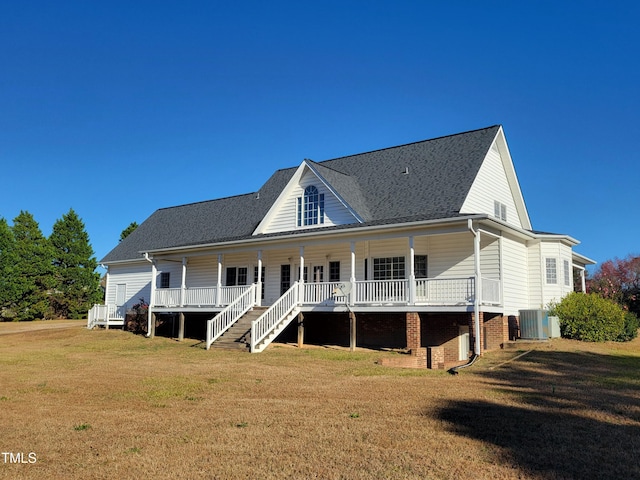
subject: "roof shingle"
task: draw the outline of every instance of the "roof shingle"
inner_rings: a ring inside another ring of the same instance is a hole
[[[500,127],[494,126],[487,128],[335,159],[311,163],[319,172],[366,223],[380,224],[413,217],[424,219],[450,218],[458,214],[482,163]],[[159,209],[100,261],[106,263],[140,258],[141,251],[220,242],[249,238],[294,174],[297,167],[276,171],[258,192],[179,206]]]

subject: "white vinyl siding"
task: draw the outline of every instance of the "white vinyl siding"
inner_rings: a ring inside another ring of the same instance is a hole
[[[558,241],[553,240],[549,241],[542,241],[540,244],[540,261],[543,278],[543,290],[542,303],[544,308],[552,301],[558,301],[567,294],[573,291],[571,279],[567,285],[563,276],[564,260],[570,262],[572,257],[572,248]],[[555,263],[555,283],[549,283],[549,281],[554,279],[547,276],[548,265],[553,270],[551,265]],[[569,267],[569,272],[571,275],[571,270]]]
[[[480,268],[482,277],[499,280],[501,276],[500,267],[500,245],[499,240],[492,236],[484,235],[481,234]]]
[[[173,262],[169,262],[157,261],[156,264],[157,273],[156,282],[156,288],[162,288],[161,281],[163,273],[168,273],[169,277],[170,283],[168,288],[178,288],[181,286],[182,266],[181,261]]]
[[[126,285],[125,304],[129,307],[138,302],[140,298],[144,298],[145,302],[149,303],[150,299],[151,285],[151,264],[147,262],[142,263],[121,265],[110,265],[109,272],[108,288],[106,292],[106,304],[116,304],[116,298],[117,284]]]
[[[264,228],[261,233],[271,233],[309,228],[317,228],[320,226],[329,226],[356,223],[356,219],[348,210],[325,186],[312,171],[307,170],[302,177],[299,183],[289,193],[289,197],[284,200],[270,222]],[[309,186],[315,186],[318,190],[318,194],[324,196],[324,223],[315,225],[301,226],[297,227],[298,215],[298,199],[304,197],[304,189]]]
[[[473,236],[469,233],[459,233],[461,234],[441,235],[428,237],[429,273],[430,278],[445,277],[467,277],[475,274]]]
[[[188,288],[201,287],[211,287],[217,285],[217,270],[218,266],[217,259],[217,255],[210,257],[196,257],[188,259],[186,277],[186,285]]]
[[[544,268],[540,243],[534,243],[528,247],[529,277],[529,308],[545,308],[544,297]]]
[[[483,213],[501,218],[503,206],[507,222],[521,228],[524,227],[518,215],[512,191],[498,149],[494,144],[488,153],[468,194],[459,213]],[[497,200],[501,205],[499,215],[496,215],[495,204]]]
[[[503,273],[503,302],[505,315],[519,315],[519,310],[530,307],[529,299],[530,283],[530,278],[528,266],[528,254],[526,245],[520,241],[507,237],[502,237]]]

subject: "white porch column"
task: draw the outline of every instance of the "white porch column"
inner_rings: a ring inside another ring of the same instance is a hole
[[[105,288],[104,305],[108,305],[109,285],[110,275],[109,271],[109,267],[107,265],[106,269],[105,278]]]
[[[298,299],[299,303],[302,303],[304,296],[304,246],[300,246],[299,252],[300,256],[299,284]]]
[[[586,290],[586,286],[585,269],[581,267],[580,272],[581,282],[582,292],[584,293],[588,292]]]
[[[408,301],[409,305],[415,305],[416,288],[415,265],[415,260],[414,237],[410,235],[409,240],[409,284]]]
[[[351,291],[349,295],[348,303],[352,306],[355,302],[356,276],[356,246],[354,240],[350,244],[351,255],[350,256],[351,258],[350,273]]]
[[[180,302],[180,306],[183,307],[185,302],[186,288],[186,275],[187,261],[187,257],[183,257],[182,260],[182,268],[181,287]]]
[[[257,306],[261,306],[262,286],[262,250],[258,250],[258,265],[256,291],[256,296],[255,303]]]
[[[155,316],[152,312],[152,307],[154,306],[155,300],[156,283],[157,271],[155,260],[151,260],[151,283],[150,287],[151,293],[150,292],[151,298],[149,302],[148,315],[148,327],[147,332],[149,337],[153,338],[155,333]]]
[[[216,296],[216,305],[219,306],[221,305],[221,301],[222,275],[223,255],[218,253],[217,281]]]
[[[481,344],[480,346],[481,338],[480,317],[481,294],[482,290],[481,279],[480,254],[480,230],[473,232],[475,236],[474,239],[474,257],[475,283],[474,306],[474,328],[475,332],[474,351],[476,355],[481,355]]]

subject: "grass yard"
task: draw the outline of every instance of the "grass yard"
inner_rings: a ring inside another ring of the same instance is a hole
[[[396,369],[379,366],[376,361],[390,352],[360,351],[353,354],[339,349],[313,347],[302,349],[276,344],[262,354],[206,350],[194,339],[180,343],[163,337],[150,340],[117,330],[86,331],[82,322],[70,328],[39,329],[36,321],[32,330],[2,335],[11,325],[0,325],[0,478],[58,479],[171,478],[242,479],[298,478],[339,479],[498,479],[502,478],[555,479],[640,478],[640,340],[627,344],[586,344],[560,339],[516,359],[523,351],[501,351],[485,355],[473,366],[453,376],[441,371]]]

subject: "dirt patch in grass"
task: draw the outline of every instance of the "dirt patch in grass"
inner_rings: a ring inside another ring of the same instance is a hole
[[[117,330],[70,329],[43,330],[4,336],[0,341],[0,446],[3,452],[35,453],[37,462],[16,464],[0,460],[0,478],[198,478],[447,479],[470,478],[640,478],[637,456],[640,438],[640,342],[598,345],[559,340],[510,362],[520,351],[500,351],[483,356],[474,366],[452,376],[443,371],[386,368],[375,363],[383,356],[397,353],[313,348],[274,347],[261,354],[203,349],[197,340],[178,342],[164,338],[147,339]]]

